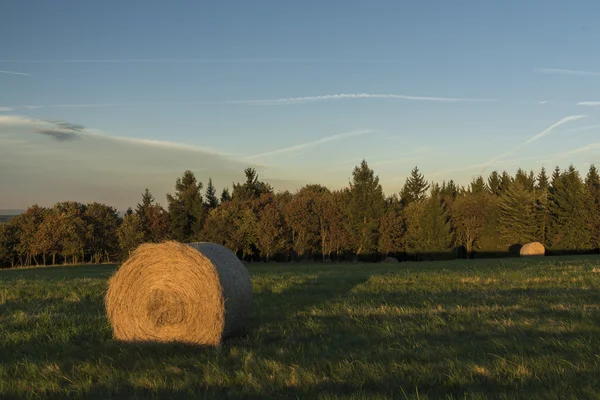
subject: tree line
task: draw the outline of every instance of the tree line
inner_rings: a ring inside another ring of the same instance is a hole
[[[245,182],[233,183],[231,194],[226,187],[219,196],[210,178],[205,191],[202,183],[189,170],[176,180],[174,193],[167,195],[167,209],[158,204],[149,189],[144,192],[140,203],[121,217],[114,207],[98,203],[61,202],[50,208],[33,205],[22,214],[0,225],[0,267],[91,262],[112,262],[124,259],[141,243],[174,240],[182,242],[207,241],[223,244],[245,260],[283,261],[302,260],[381,260],[388,256],[411,260],[515,254],[521,244],[539,240],[551,253],[578,252],[598,252],[600,248],[600,176],[593,164],[584,178],[571,164],[565,171],[556,166],[549,177],[544,167],[538,174],[518,169],[515,175],[494,171],[486,178],[479,176],[466,186],[457,186],[453,180],[440,183],[428,182],[415,166],[400,193],[385,196],[377,176],[364,159],[354,170],[348,186],[340,190],[331,190],[319,184],[306,185],[293,194],[288,191],[277,192],[267,183],[261,181],[253,167],[245,170]]]

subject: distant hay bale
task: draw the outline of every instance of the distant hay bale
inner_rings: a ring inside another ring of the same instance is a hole
[[[545,249],[542,243],[538,242],[534,242],[526,244],[520,249],[520,255],[523,256],[544,256],[545,254]]]
[[[233,252],[223,246],[212,243],[193,243],[188,245],[170,241],[158,244],[143,244],[136,249],[131,256],[110,279],[105,301],[107,315],[116,339],[129,342],[178,342],[203,345],[219,346],[222,340],[243,327],[251,308],[252,290],[250,278],[246,268]]]
[[[389,257],[389,256],[385,258],[383,262],[386,263],[397,263],[399,262],[397,258],[393,257]]]

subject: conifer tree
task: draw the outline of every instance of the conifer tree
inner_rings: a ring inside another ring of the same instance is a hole
[[[349,201],[349,213],[356,238],[356,254],[371,253],[376,250],[377,240],[377,232],[381,216],[385,208],[385,199],[382,188],[379,182],[379,177],[375,175],[373,170],[369,168],[366,160],[362,160],[360,166],[356,166],[352,173],[354,179],[350,182]]]
[[[521,180],[515,180],[500,197],[499,224],[501,236],[505,245],[510,246],[514,244],[525,244],[532,241],[536,238],[536,209],[533,195],[523,184]]]
[[[434,194],[424,202],[423,212],[421,216],[420,223],[419,247],[421,252],[443,252],[448,251],[453,242],[453,235],[449,215],[445,207],[438,194]]]
[[[273,189],[270,185],[259,180],[258,174],[254,168],[248,167],[244,171],[246,178],[246,182],[242,183],[234,183],[233,186],[232,199],[244,201],[259,198],[262,194],[273,193]]]
[[[591,235],[589,223],[589,213],[585,206],[588,202],[587,195],[588,193],[580,176],[578,171],[571,165],[566,171],[557,177],[555,171],[549,197],[549,207],[552,219],[551,228],[551,245],[553,249],[567,251],[588,250],[591,246]]]
[[[195,176],[190,170],[186,170],[181,178],[177,178],[174,195],[167,194],[171,233],[172,238],[181,242],[188,242],[198,238],[198,234],[202,231],[205,216],[201,191],[203,184],[197,181]]]
[[[500,185],[498,190],[500,195],[506,192],[511,185],[513,180],[513,179],[507,171],[503,171],[503,172],[500,177]]]
[[[206,190],[205,197],[205,202],[206,206],[210,209],[213,209],[217,207],[219,203],[219,201],[216,195],[216,190],[214,186],[213,185],[212,180],[210,177],[209,179]]]
[[[231,196],[229,192],[229,190],[227,187],[223,189],[221,194],[220,201],[221,204],[231,200]]]
[[[469,190],[471,194],[482,194],[488,192],[488,189],[484,180],[483,177],[479,176],[473,180],[470,185]]]
[[[420,202],[424,200],[426,196],[426,193],[430,186],[419,171],[418,167],[416,165],[412,170],[410,175],[407,179],[401,191],[400,196],[403,207],[413,202]]]
[[[587,208],[589,212],[588,224],[589,226],[591,238],[591,245],[594,250],[599,251],[600,249],[600,177],[596,167],[592,164],[589,169],[585,182],[588,194],[588,201]]]
[[[536,215],[536,240],[546,245],[548,241],[548,233],[550,222],[550,216],[548,196],[549,194],[549,182],[545,168],[542,168],[537,177],[537,181],[535,189]]]
[[[490,193],[494,195],[499,196],[500,194],[501,182],[501,178],[497,171],[492,171],[488,178],[487,182]]]

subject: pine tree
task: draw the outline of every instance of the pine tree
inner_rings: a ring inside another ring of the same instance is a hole
[[[503,172],[500,177],[499,195],[500,194],[501,195],[506,192],[511,185],[513,181],[513,179],[508,172],[504,171]]]
[[[518,184],[522,187],[529,191],[533,191],[535,184],[535,176],[532,170],[528,175],[523,169],[519,168],[514,178],[514,182]]]
[[[149,223],[147,214],[149,209],[154,203],[155,199],[148,188],[146,188],[144,193],[142,193],[142,199],[141,203],[138,203],[136,209],[135,214],[137,215],[139,222],[143,234],[144,242],[148,241],[149,231]]]
[[[445,208],[443,203],[438,195],[434,195],[424,202],[423,212],[420,219],[419,252],[444,252],[448,251],[454,240],[448,212]]]
[[[548,239],[548,233],[550,221],[549,200],[548,201],[549,189],[549,182],[545,168],[542,168],[537,178],[537,182],[535,190],[536,212],[536,236],[535,240],[547,245]]]
[[[262,194],[273,193],[273,189],[270,185],[258,180],[259,176],[254,168],[249,167],[244,170],[246,178],[246,183],[233,183],[233,189],[232,198],[236,200],[240,200],[244,201],[259,198]]]
[[[229,192],[229,190],[227,187],[223,189],[220,199],[221,204],[231,200],[231,196]]]
[[[586,205],[588,201],[586,188],[577,170],[571,165],[566,171],[557,177],[554,175],[549,197],[549,207],[552,219],[551,228],[551,245],[554,250],[578,251],[591,249],[591,234],[589,224],[589,213],[586,209]]]
[[[497,171],[492,171],[492,172],[489,176],[487,182],[490,193],[494,195],[499,196],[500,194],[501,182],[501,178]]]
[[[213,179],[209,178],[205,195],[205,202],[206,206],[210,209],[214,209],[218,206],[219,202],[218,198],[216,196],[216,190],[214,186],[213,185],[212,180]]]
[[[168,207],[170,222],[171,237],[175,240],[182,242],[188,242],[199,238],[197,237],[202,230],[205,216],[201,191],[203,184],[197,181],[194,175],[190,170],[186,170],[181,178],[177,178],[174,195],[167,194]]]
[[[144,193],[142,193],[142,199],[141,203],[138,203],[136,209],[136,213],[141,219],[145,213],[145,209],[151,205],[152,205],[155,200],[155,199],[148,188],[146,188]]]
[[[523,185],[521,181],[515,181],[502,195],[500,199],[500,209],[499,220],[501,237],[505,245],[510,246],[516,244],[525,244],[534,240],[536,236],[535,204],[533,194]]]
[[[376,250],[377,238],[377,233],[380,219],[385,207],[385,199],[382,188],[379,182],[379,177],[375,175],[373,170],[369,168],[366,160],[362,160],[360,166],[356,166],[353,171],[353,179],[350,183],[349,200],[349,207],[348,211],[357,237],[357,241],[355,250],[357,255],[364,253],[371,253]]]
[[[420,202],[424,200],[426,196],[426,193],[430,186],[419,171],[418,167],[416,165],[412,170],[410,175],[407,179],[400,193],[401,202],[403,206],[405,206],[413,202]]]
[[[540,172],[537,177],[537,179],[536,190],[541,191],[546,191],[549,187],[550,183],[547,175],[546,170],[543,166]]]
[[[480,194],[487,193],[488,189],[483,178],[484,177],[479,176],[478,177],[474,179],[471,183],[469,187],[469,190],[471,194]]]
[[[600,177],[596,168],[592,163],[589,169],[585,182],[588,194],[587,196],[588,200],[587,208],[589,211],[588,223],[591,236],[591,245],[594,250],[599,251],[600,249]]]

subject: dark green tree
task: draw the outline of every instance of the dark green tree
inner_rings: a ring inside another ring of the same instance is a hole
[[[448,251],[454,240],[449,215],[439,195],[435,194],[424,201],[423,211],[420,220],[419,248],[421,252],[444,252]]]
[[[369,168],[366,160],[362,160],[360,166],[356,166],[352,172],[353,178],[349,185],[349,206],[348,210],[352,224],[353,230],[356,235],[355,251],[358,256],[364,253],[372,253],[376,250],[377,242],[377,232],[381,216],[385,208],[385,199],[382,188],[379,182],[379,177],[375,175],[373,170]]]
[[[203,227],[205,216],[201,191],[203,186],[202,183],[197,181],[193,173],[187,169],[182,177],[177,179],[174,194],[167,194],[168,208],[170,223],[171,237],[175,240],[182,242],[188,242],[199,239],[199,235]]]
[[[228,188],[224,188],[221,194],[220,201],[221,204],[231,200],[232,199]]]
[[[259,176],[254,168],[249,167],[244,170],[246,178],[246,182],[242,183],[234,183],[233,186],[232,199],[237,200],[242,200],[242,201],[255,199],[260,197],[262,194],[273,193],[273,189],[270,185],[259,180]]]
[[[596,167],[592,164],[589,169],[588,173],[585,180],[585,184],[588,194],[587,196],[588,200],[587,208],[589,212],[588,222],[591,238],[591,245],[596,251],[600,251],[600,177]]]
[[[553,176],[553,181],[550,189],[549,198],[549,208],[551,215],[550,243],[553,250],[577,251],[590,249],[592,245],[591,242],[591,235],[589,223],[589,210],[585,209],[589,201],[587,197],[588,193],[578,171],[571,165],[567,170],[558,177]]]
[[[500,182],[499,193],[500,195],[506,192],[511,185],[513,181],[513,179],[507,171],[503,171],[503,172],[500,177]]]
[[[548,232],[550,224],[550,217],[549,202],[548,198],[549,194],[549,180],[545,168],[542,168],[537,177],[537,181],[534,196],[536,204],[536,240],[547,246],[548,241]]]
[[[507,247],[516,244],[525,244],[535,240],[537,235],[536,222],[536,207],[533,194],[520,181],[516,181],[500,196],[499,223],[500,231],[503,242]]]
[[[547,191],[550,185],[549,179],[547,175],[546,169],[543,166],[542,168],[536,179],[536,190],[541,191]]]
[[[400,193],[401,202],[403,206],[405,206],[413,202],[420,202],[424,200],[426,196],[427,191],[430,186],[419,171],[418,167],[416,165],[411,171],[410,175],[407,179]]]
[[[496,171],[492,171],[489,176],[487,180],[487,183],[490,193],[494,195],[499,196],[501,191],[501,178],[500,174]]]
[[[210,209],[212,209],[216,208],[219,204],[219,200],[216,195],[216,190],[212,182],[212,181],[211,177],[209,179],[206,190],[205,197],[205,202],[206,206]]]
[[[471,194],[481,194],[486,193],[488,192],[488,188],[482,176],[478,176],[477,178],[473,179],[469,187],[469,190]]]
[[[526,173],[523,169],[519,168],[514,178],[514,181],[524,188],[529,191],[533,191],[535,186],[535,176],[533,171]]]

